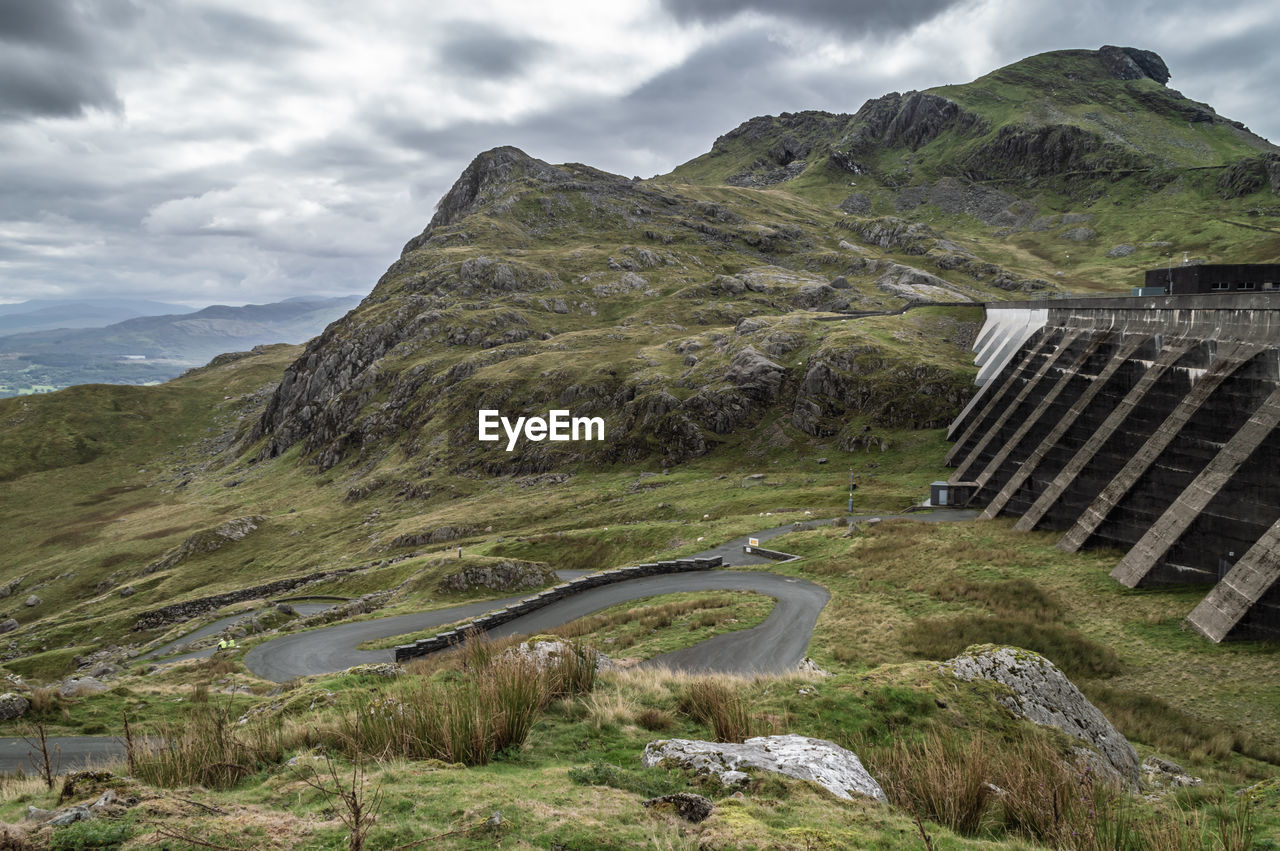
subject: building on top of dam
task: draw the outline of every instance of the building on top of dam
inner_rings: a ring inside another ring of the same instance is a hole
[[[950,427],[948,464],[955,468],[949,498],[971,491],[967,505],[984,507],[983,517],[1014,516],[1017,528],[1060,530],[1062,550],[1111,546],[1126,552],[1110,575],[1124,585],[1197,584],[1211,586],[1187,622],[1215,642],[1230,638],[1280,638],[1280,298],[1269,292],[1238,290],[1224,294],[1065,299],[987,304],[987,320],[975,344],[979,391]]]
[[[1280,293],[1280,264],[1195,264],[1149,270],[1144,274],[1143,295],[1149,294],[1147,290],[1162,289],[1164,294],[1181,295],[1204,293],[1221,294],[1231,292],[1271,292]]]

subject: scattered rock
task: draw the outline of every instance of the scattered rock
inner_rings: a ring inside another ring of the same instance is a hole
[[[1155,755],[1151,755],[1142,761],[1140,768],[1146,785],[1161,790],[1168,790],[1203,785],[1201,778],[1189,775],[1181,765],[1161,758]]]
[[[720,777],[723,783],[728,773],[739,774],[742,768],[754,768],[817,783],[841,799],[852,800],[855,794],[887,803],[887,798],[879,785],[864,768],[856,755],[829,741],[790,734],[751,738],[740,744],[676,739],[651,741],[645,749],[641,762],[648,768],[665,762],[699,773],[707,773]]]
[[[1086,242],[1096,237],[1096,232],[1089,228],[1085,227],[1079,227],[1064,231],[1061,235],[1062,238],[1075,242]]]
[[[831,673],[826,671],[819,666],[810,658],[806,657],[797,665],[797,671],[803,673],[807,673],[825,677],[831,676]]]
[[[679,792],[648,799],[642,802],[642,806],[649,808],[667,805],[671,806],[680,817],[692,823],[699,823],[706,820],[714,809],[714,805],[709,799],[697,794],[685,792]]]
[[[93,819],[93,814],[87,807],[81,806],[74,806],[59,811],[50,818],[47,823],[54,826],[63,826],[71,824],[78,821]]]
[[[22,717],[31,706],[26,697],[10,692],[0,694],[0,720],[12,720]]]
[[[6,598],[12,595],[17,589],[25,577],[17,577],[0,586],[0,598]]]
[[[868,195],[864,193],[852,193],[843,200],[837,207],[842,211],[850,214],[859,215],[864,215],[871,212],[872,208],[872,202]]]
[[[119,596],[127,598],[136,593],[136,589],[131,585],[127,585],[119,589]]]
[[[28,607],[33,607],[38,605],[42,602],[41,598],[33,594],[26,599],[24,604]]]
[[[1002,683],[1013,693],[999,700],[1016,715],[1045,726],[1055,727],[1091,745],[1102,756],[1117,778],[1128,788],[1135,788],[1138,778],[1138,757],[1132,745],[1052,662],[1036,653],[1011,646],[977,645],[968,648],[960,655],[944,663],[943,667],[962,680],[982,679]]]
[[[1106,256],[1112,258],[1121,258],[1130,256],[1136,252],[1135,246],[1128,244],[1121,244],[1114,247],[1107,252]]]

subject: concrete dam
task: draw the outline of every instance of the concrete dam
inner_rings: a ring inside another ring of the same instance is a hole
[[[1112,546],[1126,552],[1110,575],[1128,587],[1167,584],[1204,584],[1208,593],[1187,617],[1188,624],[1210,639],[1280,639],[1280,294],[1228,294],[1095,298],[987,304],[987,320],[975,344],[979,391],[949,428],[950,502],[985,508],[983,517],[1015,516],[1017,530],[1062,530],[1061,550]]]

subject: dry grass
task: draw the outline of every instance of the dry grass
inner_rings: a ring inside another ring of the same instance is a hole
[[[1253,827],[1247,805],[1218,808],[1212,828],[1200,813],[1179,810],[1165,815],[1137,808],[1130,795],[1081,765],[1040,734],[1021,734],[999,740],[981,733],[966,740],[954,734],[933,733],[912,744],[900,739],[883,748],[859,747],[892,803],[923,819],[933,820],[965,836],[987,835],[1021,837],[1050,847],[1086,851],[1134,851],[1214,848],[1244,851],[1252,845]]]

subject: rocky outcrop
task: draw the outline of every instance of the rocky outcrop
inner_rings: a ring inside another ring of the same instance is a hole
[[[948,130],[958,133],[982,132],[987,126],[984,119],[946,98],[935,94],[912,91],[903,94],[895,92],[866,102],[854,117],[854,129],[836,146],[842,157],[836,162],[852,172],[845,160],[870,152],[875,146],[904,147],[915,150],[929,143]]]
[[[1280,155],[1268,154],[1260,157],[1241,160],[1229,165],[1221,171],[1217,183],[1219,195],[1225,199],[1239,198],[1253,193],[1267,186],[1273,194],[1280,195]]]
[[[1070,124],[1048,124],[1044,125],[1008,125],[1000,128],[994,136],[961,158],[958,163],[967,179],[978,180],[1069,177],[1074,173],[1130,170],[1144,167],[1147,163],[1135,152],[1110,143],[1094,132]]]
[[[148,566],[144,572],[150,573],[170,568],[194,556],[214,552],[232,543],[240,541],[258,529],[265,519],[260,516],[248,516],[230,520],[213,529],[203,530],[188,537],[184,542],[161,559]]]
[[[824,346],[809,360],[806,371],[798,386],[792,410],[792,423],[807,434],[822,437],[837,435],[848,426],[848,415],[855,413],[867,418],[873,425],[885,428],[935,428],[947,424],[948,411],[959,412],[970,396],[973,388],[965,380],[939,368],[911,362],[887,359],[875,346]]]
[[[841,224],[856,233],[864,242],[892,252],[913,255],[923,255],[935,247],[941,235],[925,224],[891,216],[885,216],[871,219],[854,219],[845,221]]]
[[[470,565],[447,575],[439,581],[439,589],[444,592],[468,592],[481,589],[496,591],[522,590],[544,587],[557,581],[556,573],[544,563],[519,561],[507,559],[493,563]]]
[[[391,548],[398,548],[439,544],[461,539],[475,533],[476,528],[468,526],[450,526],[446,525],[422,532],[404,534],[396,537],[391,544]]]
[[[1170,78],[1169,69],[1161,57],[1154,52],[1130,47],[1121,47],[1106,45],[1097,51],[1098,58],[1105,68],[1117,79],[1126,80],[1151,79],[1162,85],[1166,84]]]
[[[887,266],[875,283],[878,289],[911,302],[973,302],[972,298],[958,289],[951,283],[937,276],[909,266],[893,263]]]
[[[663,764],[717,777],[726,785],[734,785],[747,779],[744,768],[766,771],[816,783],[841,799],[852,800],[855,795],[887,803],[887,797],[877,782],[862,765],[857,755],[829,741],[790,734],[786,735],[750,738],[740,744],[678,739],[653,741],[646,745],[641,761],[647,768]]]
[[[1118,780],[1128,787],[1134,788],[1138,780],[1138,757],[1132,745],[1053,663],[1037,653],[1009,646],[977,645],[943,664],[943,668],[962,680],[982,679],[1004,684],[1011,693],[998,699],[1016,715],[1041,725],[1054,727],[1086,743],[1100,755]]]

